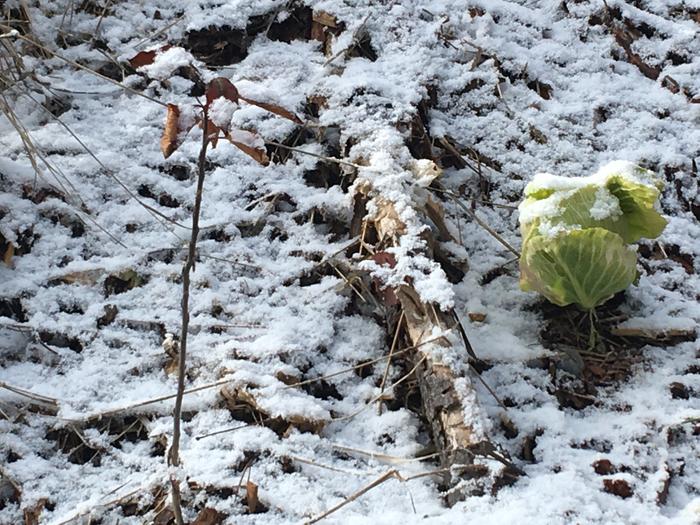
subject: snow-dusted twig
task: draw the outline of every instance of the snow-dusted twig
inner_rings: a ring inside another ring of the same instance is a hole
[[[319,515],[305,522],[305,525],[310,525],[323,519],[342,508],[344,506],[352,502],[379,485],[392,478],[398,479],[400,481],[404,481],[404,478],[395,469],[391,469],[370,483],[348,497],[340,503]]]
[[[389,354],[389,357],[387,361],[380,386],[380,396],[384,393],[385,386],[388,376],[391,363],[399,336],[401,325],[403,321],[406,313],[402,310],[398,321],[396,325],[393,339]],[[379,397],[378,404],[378,412],[381,416],[382,405],[381,402],[383,397]]]
[[[0,381],[0,388],[3,388],[16,394],[33,400],[42,403],[53,405],[54,407],[58,407],[59,403],[57,399],[41,395],[19,387],[11,385],[5,382]]]
[[[471,210],[459,200],[459,196],[452,192],[447,190],[442,190],[435,188],[430,188],[434,191],[447,195],[453,199],[455,203],[479,225],[507,249],[519,257],[521,253],[516,249],[484,221],[477,216],[476,213]]]
[[[168,463],[177,468],[180,464],[179,448],[180,444],[182,404],[185,388],[187,342],[190,316],[189,311],[190,275],[195,269],[196,245],[199,232],[199,222],[204,182],[206,170],[206,155],[209,142],[209,135],[205,132],[208,128],[208,115],[206,106],[203,111],[202,130],[202,142],[198,160],[198,178],[192,220],[191,238],[189,244],[188,256],[182,271],[182,288],[181,311],[182,320],[178,360],[178,387],[173,415],[173,437],[168,456]],[[172,474],[171,476],[172,500],[175,517],[177,525],[184,525],[183,521],[179,482]]]

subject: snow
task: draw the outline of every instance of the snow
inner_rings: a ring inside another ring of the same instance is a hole
[[[151,78],[157,79],[162,81],[171,77],[174,71],[181,67],[188,66],[194,63],[195,60],[191,53],[180,47],[172,47],[164,51],[157,52],[153,63],[139,68],[139,70],[145,73]]]
[[[305,177],[322,163],[298,153],[265,169],[225,142],[209,153],[197,267],[193,277],[188,388],[220,382],[252,390],[272,415],[316,417],[327,424],[319,434],[295,431],[283,435],[255,425],[209,437],[200,436],[240,426],[216,387],[185,395],[181,474],[192,484],[214,487],[208,491],[183,486],[184,497],[227,513],[226,523],[294,524],[327,510],[394,467],[405,477],[438,468],[435,463],[414,461],[430,445],[426,429],[415,413],[403,407],[381,412],[366,403],[377,395],[386,362],[326,379],[339,395],[324,396],[286,383],[340,372],[388,353],[392,338],[369,305],[358,314],[360,300],[335,271],[317,278],[318,261],[341,260],[349,239],[330,225],[350,222],[354,191],[369,183],[376,197],[390,200],[407,231],[393,250],[397,266],[359,265],[388,286],[411,281],[423,299],[458,312],[477,355],[490,364],[481,377],[509,407],[506,412],[476,380],[484,432],[527,473],[511,486],[446,507],[434,475],[408,481],[388,480],[329,517],[326,523],[647,523],[691,525],[700,519],[698,443],[688,419],[700,417],[697,340],[666,347],[647,346],[629,381],[599,389],[598,403],[580,411],[559,407],[548,371],[531,364],[550,353],[537,338],[543,323],[530,295],[520,292],[511,254],[448,199],[444,201],[446,220],[470,266],[461,282],[452,285],[440,265],[425,254],[424,221],[417,207],[432,180],[463,196],[466,205],[514,246],[519,246],[516,205],[529,181],[574,191],[592,173],[599,180],[640,165],[668,180],[660,201],[669,224],[658,242],[690,258],[691,273],[675,258],[647,259],[621,307],[628,327],[690,329],[700,323],[700,229],[689,202],[696,206],[700,107],[660,85],[667,74],[697,98],[700,87],[700,44],[695,20],[677,13],[686,3],[608,1],[632,22],[649,24],[656,32],[633,42],[635,51],[662,68],[657,81],[644,77],[636,67],[612,55],[622,53],[607,29],[591,19],[604,13],[602,4],[569,2],[414,0],[386,3],[309,0],[308,5],[336,16],[348,28],[331,43],[333,55],[347,47],[363,21],[378,59],[341,55],[331,63],[314,40],[273,41],[262,33],[252,39],[245,59],[206,76],[226,76],[249,98],[269,101],[301,114],[308,95],[327,98],[317,125],[338,134],[343,159],[364,166],[350,190],[310,186]],[[0,265],[0,300],[20,299],[25,319],[0,316],[0,381],[60,400],[57,416],[28,410],[26,398],[0,390],[2,471],[22,488],[21,501],[0,508],[0,523],[22,523],[23,510],[48,497],[40,522],[58,524],[83,511],[106,523],[140,523],[155,516],[126,516],[124,508],[107,503],[135,490],[145,508],[167,484],[167,466],[156,444],[171,439],[172,399],[127,409],[116,417],[141,418],[147,438],[124,439],[109,431],[110,417],[84,424],[85,417],[174,394],[176,381],[163,370],[167,358],[161,346],[166,333],[179,333],[180,271],[189,230],[150,214],[133,195],[185,227],[189,225],[201,131],[195,127],[178,151],[164,162],[158,148],[165,108],[55,60],[26,56],[27,67],[69,102],[60,118],[100,160],[102,167],[54,120],[26,96],[10,90],[4,93],[53,171],[39,161],[41,177],[36,177],[18,135],[4,119],[0,123],[0,234],[12,242],[34,233],[32,250]],[[113,2],[101,21],[99,35],[113,56],[127,56],[154,43],[180,43],[187,31],[219,24],[242,30],[253,16],[291,18],[281,0]],[[94,35],[98,17],[64,0],[29,8],[37,38],[66,57],[98,68],[110,62],[88,44],[56,46],[58,31]],[[446,167],[436,179],[430,164],[413,158],[405,145],[408,125],[432,86],[436,89],[428,115],[431,138],[448,137],[483,156],[478,169]],[[168,79],[181,65],[205,66],[176,45],[126,82],[155,99],[193,109],[189,81]],[[253,106],[223,104],[215,118],[276,141],[286,139],[296,125]],[[93,446],[108,444],[93,462],[73,463],[50,434],[76,426]],[[250,474],[269,512],[248,515],[240,497],[216,491],[237,486],[251,456]],[[107,278],[132,269],[146,282],[124,293],[105,295]],[[635,495],[625,500],[603,491],[603,478],[629,480]],[[64,334],[81,342],[82,352],[39,339],[41,333]],[[57,189],[63,195],[35,203],[21,195],[30,187]],[[622,469],[609,477],[596,474],[591,464],[604,457]],[[666,505],[655,502],[667,465],[673,471]],[[616,214],[615,203],[602,191],[592,213]],[[82,217],[86,234],[77,237],[60,221]],[[336,155],[310,137],[299,148],[322,155]],[[691,392],[687,400],[670,396],[671,382],[682,382]],[[523,441],[535,435],[534,462],[522,458]],[[97,328],[108,304],[119,308],[114,322]],[[262,147],[254,135],[233,130],[234,140]],[[466,374],[465,356],[447,355],[453,369]],[[552,87],[545,99],[527,84],[535,79]],[[506,416],[519,432],[509,438],[499,424]],[[687,53],[687,63],[672,65],[670,50]],[[467,321],[470,310],[487,314],[483,324]],[[556,213],[558,200],[548,200],[539,214]],[[390,383],[402,377],[396,361],[390,368]],[[68,281],[74,272],[86,272],[84,280]],[[381,455],[406,458],[389,465]],[[373,453],[340,452],[339,446]],[[163,194],[179,202],[165,207]]]
[[[229,130],[234,113],[238,109],[239,105],[223,97],[219,97],[212,102],[209,108],[208,115],[212,122],[218,127],[223,130]],[[236,141],[246,143],[246,139]]]
[[[609,218],[614,219],[622,215],[622,212],[619,201],[615,196],[604,187],[599,187],[596,192],[596,199],[593,205],[590,209],[590,214],[593,219],[598,220],[603,220]]]

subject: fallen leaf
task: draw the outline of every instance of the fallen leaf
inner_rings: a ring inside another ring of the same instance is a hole
[[[338,27],[338,22],[335,16],[324,11],[314,11],[312,15],[313,21],[328,27],[334,28]]]
[[[145,66],[150,65],[154,62],[157,55],[171,48],[173,46],[168,44],[155,49],[146,51],[142,51],[136,54],[135,56],[128,60],[129,64],[135,69]]]
[[[680,92],[680,85],[676,80],[671,77],[667,75],[661,80],[661,85],[666,88],[673,93],[676,94]]]
[[[254,105],[264,109],[272,113],[292,121],[298,124],[303,124],[303,121],[295,114],[278,105],[270,103],[258,101],[248,98],[241,96],[239,96],[240,99],[252,105]]]
[[[471,322],[482,322],[486,319],[486,315],[485,313],[477,312],[468,312],[468,316]]]
[[[68,273],[51,279],[48,284],[51,286],[59,284],[70,284],[93,285],[104,275],[105,271],[102,269],[92,269],[88,270],[78,271]]]
[[[603,479],[604,487],[604,491],[617,496],[623,499],[630,498],[633,494],[633,492],[627,481],[623,479]]]
[[[399,304],[399,300],[393,288],[389,286],[384,286],[382,282],[377,278],[373,276],[372,281],[384,304],[390,307]],[[370,258],[378,264],[383,266],[386,265],[393,269],[396,265],[396,261],[393,254],[386,252],[377,252]]]
[[[627,56],[628,61],[637,67],[643,75],[650,79],[655,80],[659,77],[660,69],[658,66],[651,66],[643,61],[640,55],[635,53],[634,52],[631,47],[633,40],[632,36],[628,33],[619,28],[613,28],[613,33],[616,41],[624,50]]]
[[[594,462],[592,466],[595,472],[600,475],[607,475],[615,473],[616,469],[609,459],[601,459]]]
[[[25,508],[23,512],[24,521],[24,525],[39,525],[39,519],[41,514],[44,509],[47,500],[46,498],[42,498],[37,501],[35,505]]]
[[[394,203],[385,199],[381,198],[376,201],[377,212],[374,218],[374,224],[380,241],[388,237],[394,237],[398,238],[406,232],[406,227],[395,208]]]
[[[394,254],[387,252],[384,251],[375,253],[371,258],[378,264],[381,265],[386,265],[393,269],[396,265],[396,260]]]
[[[208,85],[206,91],[206,104],[207,108],[216,98],[223,97],[233,102],[238,103],[239,97],[238,91],[234,85],[225,77],[219,77],[212,80]]]
[[[11,266],[12,256],[13,258],[15,252],[15,248],[13,244],[12,243],[8,243],[4,253],[3,256],[3,261],[6,266],[10,267]]]
[[[218,512],[214,509],[210,508],[204,508],[197,516],[191,525],[217,525],[221,523],[221,517]]]
[[[161,151],[166,159],[179,148],[178,140],[179,133],[178,126],[180,112],[178,106],[173,104],[167,104],[167,113],[165,126],[160,143]]]
[[[246,500],[249,512],[249,513],[253,514],[257,511],[259,501],[258,498],[258,486],[254,483],[252,481],[248,480],[246,484]]]

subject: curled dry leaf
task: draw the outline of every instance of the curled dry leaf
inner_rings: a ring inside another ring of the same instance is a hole
[[[207,109],[214,100],[220,97],[223,97],[233,102],[238,103],[239,97],[238,91],[234,85],[225,77],[217,77],[208,84],[206,91],[206,103]]]
[[[233,130],[225,135],[228,140],[235,146],[261,164],[265,166],[269,165],[269,159],[266,152],[262,138],[256,134],[243,130]]]
[[[258,101],[239,95],[240,99],[250,104],[264,109],[272,113],[292,121],[298,124],[303,124],[303,121],[295,114],[278,105],[271,103]]]
[[[161,150],[166,160],[178,147],[178,128],[179,114],[180,112],[178,106],[173,104],[168,104],[165,127],[163,133],[160,143]]]
[[[166,159],[175,152],[180,145],[184,136],[194,126],[195,122],[187,118],[183,119],[181,113],[180,108],[174,104],[168,104],[165,126],[160,144],[161,150]]]
[[[153,64],[157,55],[165,51],[166,51],[172,47],[170,44],[168,44],[152,50],[138,52],[135,56],[128,60],[129,64],[135,69],[145,66]]]
[[[246,501],[249,513],[253,514],[256,513],[258,506],[258,486],[252,481],[248,480],[246,484]]]

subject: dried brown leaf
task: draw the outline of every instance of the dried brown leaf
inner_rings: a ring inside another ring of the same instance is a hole
[[[254,483],[252,481],[248,480],[246,484],[246,503],[250,514],[255,514],[258,507],[259,502],[258,495],[258,486]]]
[[[633,495],[633,491],[629,484],[626,480],[622,479],[603,479],[604,491],[615,495],[623,499],[629,498]]]
[[[207,120],[207,130],[206,132],[210,143],[215,150],[218,143],[219,135],[221,129],[216,126],[211,120]],[[201,128],[201,121],[200,126]]]
[[[135,69],[145,66],[150,65],[154,62],[157,55],[171,48],[173,46],[168,44],[155,49],[146,51],[142,51],[136,54],[135,56],[128,60],[129,64]]]
[[[185,135],[189,132],[196,122],[187,118],[183,119],[180,109],[176,104],[167,104],[167,110],[166,121],[160,144],[161,150],[166,159],[179,148]]]
[[[68,273],[53,279],[52,282],[58,282],[68,284],[94,285],[102,276],[106,272],[102,269],[91,269],[89,270],[77,271]]]
[[[613,33],[616,41],[624,50],[630,63],[634,65],[648,78],[656,81],[660,74],[660,68],[657,66],[651,66],[643,61],[641,57],[632,50],[631,46],[633,39],[631,35],[619,28],[613,28]]]
[[[595,472],[600,475],[607,475],[614,474],[617,470],[610,460],[606,459],[601,459],[594,462],[592,466]]]
[[[241,96],[239,96],[240,99],[252,105],[254,105],[264,109],[272,113],[292,121],[298,124],[303,124],[303,121],[295,114],[278,105],[270,103],[258,101],[248,98]]]
[[[13,258],[15,252],[15,248],[13,244],[12,243],[8,243],[4,253],[3,256],[3,261],[6,266],[10,267],[12,263],[12,256]]]
[[[23,512],[24,521],[24,525],[39,525],[39,521],[41,513],[44,509],[47,499],[43,498],[37,501],[35,505],[25,508]]]
[[[396,210],[393,202],[385,199],[379,199],[376,203],[378,211],[374,219],[374,225],[379,237],[380,241],[388,237],[398,238],[406,232],[406,226],[399,216]]]
[[[164,131],[160,143],[161,150],[166,160],[179,147],[178,140],[178,126],[180,111],[178,106],[173,104],[168,104],[167,109],[167,113]]]
[[[337,18],[333,15],[324,11],[314,11],[312,17],[313,21],[328,27],[334,28],[338,27],[338,23]]]
[[[197,516],[191,525],[216,525],[220,524],[222,519],[220,515],[215,509],[209,508],[204,508]]]
[[[373,276],[372,281],[384,304],[389,307],[397,305],[399,302],[397,295],[393,288],[389,286],[384,286],[382,282],[377,278]],[[382,251],[374,254],[371,258],[375,262],[380,265],[392,268],[396,267],[396,260],[393,254]]]
[[[223,97],[235,103],[238,103],[239,97],[238,91],[234,85],[225,77],[219,77],[212,80],[208,85],[206,91],[206,106],[209,107],[213,101],[218,98]]]
[[[225,137],[235,146],[255,160],[263,166],[267,166],[270,162],[265,149],[261,147],[257,147],[235,140],[231,134],[226,132]],[[245,133],[249,133],[252,138],[260,138],[256,135],[249,132],[245,132],[237,129],[236,134]]]

